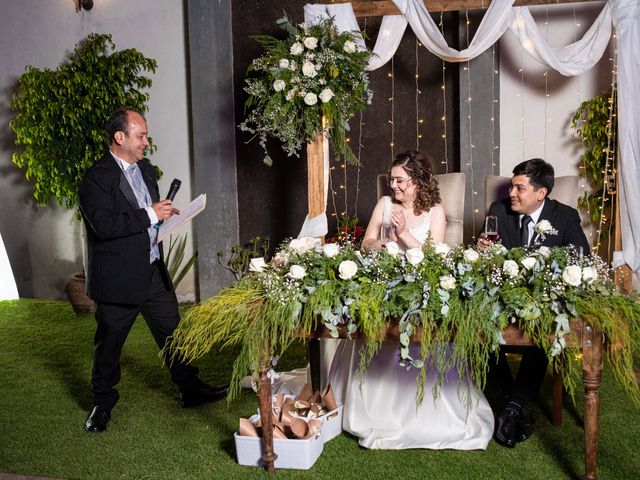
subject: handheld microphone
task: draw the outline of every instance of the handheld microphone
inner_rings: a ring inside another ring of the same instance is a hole
[[[181,185],[181,181],[179,179],[175,178],[172,182],[169,189],[166,199],[173,201],[175,196],[177,193]]]
[[[169,189],[166,199],[173,201],[175,196],[177,193],[181,185],[181,181],[179,179],[175,178],[172,182]],[[154,228],[158,229],[161,224],[163,223],[163,220],[160,220],[159,222],[154,225]]]

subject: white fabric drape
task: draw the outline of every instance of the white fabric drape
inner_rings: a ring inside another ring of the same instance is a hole
[[[618,164],[620,203],[620,219],[623,249],[622,254],[624,261],[634,273],[633,284],[635,290],[640,290],[640,117],[640,98],[635,82],[640,76],[640,59],[637,50],[640,46],[640,3],[636,0],[611,0],[613,21],[617,34],[618,65],[617,76],[618,100],[618,142],[619,160]]]
[[[640,61],[636,51],[640,44],[640,2],[636,0],[609,0],[596,20],[582,38],[568,45],[561,47],[551,47],[540,32],[527,7],[512,7],[514,0],[493,0],[468,48],[458,51],[449,46],[421,0],[392,0],[403,14],[384,17],[373,51],[375,55],[369,63],[368,70],[373,70],[382,66],[391,58],[397,49],[407,24],[411,25],[417,37],[428,50],[444,60],[451,62],[462,62],[475,58],[496,42],[508,28],[518,37],[525,50],[537,60],[566,76],[580,75],[594,66],[602,56],[608,44],[613,24],[618,32],[618,87],[619,105],[618,124],[619,132],[618,141],[620,156],[619,168],[623,258],[635,274],[635,289],[640,288],[640,190],[638,186],[640,178],[640,97],[634,92],[633,79],[640,78]],[[351,4],[307,4],[305,8],[305,22],[313,22],[320,18],[333,16],[339,29],[353,31],[359,36],[359,43],[363,42]],[[328,162],[325,168],[325,178],[329,175]],[[303,229],[301,237],[309,233]],[[322,224],[326,225],[326,215]]]

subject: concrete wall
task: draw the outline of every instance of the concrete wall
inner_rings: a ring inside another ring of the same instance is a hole
[[[577,174],[580,157],[582,151],[577,140],[571,136],[574,131],[570,126],[570,120],[581,102],[587,100],[609,88],[612,77],[611,54],[605,52],[603,57],[593,69],[578,77],[565,77],[551,69],[542,65],[522,50],[519,41],[508,31],[500,41],[500,175],[510,176],[514,166],[524,160],[535,157],[544,158],[554,166],[557,176]],[[547,37],[553,47],[564,46],[582,37],[600,12],[604,3],[595,2],[591,4],[553,5],[546,7],[530,7],[542,35]],[[545,71],[548,72],[546,93],[550,96],[545,96]],[[524,82],[519,70],[524,66]]]
[[[73,213],[54,206],[36,207],[32,195],[32,188],[18,168],[11,163],[11,154],[15,152],[14,139],[8,127],[12,114],[9,109],[10,97],[17,80],[28,64],[41,68],[56,68],[77,43],[92,32],[111,34],[118,49],[135,48],[158,62],[158,69],[153,78],[147,118],[151,135],[159,150],[150,159],[165,172],[160,184],[161,193],[167,191],[171,180],[176,177],[182,180],[182,187],[176,199],[177,206],[185,205],[192,195],[192,184],[189,122],[187,92],[187,71],[184,2],[179,0],[95,0],[92,11],[76,13],[73,0],[22,0],[2,2],[0,20],[0,177],[0,229],[16,279],[20,297],[63,298],[67,275],[82,268],[82,254],[79,224],[73,222]],[[180,286],[178,295],[193,299],[194,277],[192,273]]]

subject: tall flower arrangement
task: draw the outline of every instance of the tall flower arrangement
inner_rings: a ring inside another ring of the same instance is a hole
[[[364,369],[383,339],[388,319],[398,319],[400,334],[400,362],[408,368],[419,368],[423,382],[426,371],[433,367],[439,372],[434,395],[449,368],[457,368],[461,374],[471,375],[482,389],[491,353],[503,342],[501,332],[511,324],[515,324],[540,347],[544,349],[564,376],[567,389],[573,394],[580,369],[574,355],[567,355],[565,338],[570,332],[570,321],[580,315],[602,331],[613,347],[607,351],[616,377],[640,404],[640,392],[633,370],[633,353],[640,345],[640,302],[637,296],[619,295],[611,281],[609,268],[597,255],[584,256],[570,247],[522,249],[507,250],[498,243],[485,253],[461,246],[451,249],[446,244],[426,245],[424,249],[413,249],[403,252],[391,241],[384,251],[360,252],[349,243],[320,245],[318,239],[296,239],[284,243],[269,263],[262,263],[238,283],[189,311],[175,334],[174,352],[188,359],[198,358],[215,344],[242,344],[242,349],[234,366],[234,386],[251,369],[256,369],[268,340],[274,354],[280,354],[299,333],[308,333],[321,321],[333,336],[363,333],[366,337],[360,365]],[[419,330],[421,348],[419,358],[411,358],[409,344]],[[418,388],[418,401],[422,400],[423,388]]]
[[[265,48],[265,53],[251,62],[248,72],[256,75],[246,79],[245,91],[249,94],[245,107],[248,113],[240,128],[257,136],[265,153],[264,162],[268,165],[273,164],[267,149],[267,137],[273,137],[282,142],[284,150],[290,155],[297,155],[304,144],[313,140],[324,129],[331,140],[331,144],[336,155],[356,164],[358,160],[349,148],[345,132],[349,129],[348,122],[356,111],[363,110],[372,97],[368,76],[365,71],[371,52],[359,46],[353,33],[337,31],[332,17],[311,25],[295,25],[285,16],[276,23],[287,32],[287,38],[282,40],[269,36],[257,36],[253,37]]]

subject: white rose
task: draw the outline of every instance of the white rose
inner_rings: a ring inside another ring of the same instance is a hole
[[[547,220],[541,220],[536,224],[535,229],[536,232],[544,234],[545,233],[549,233],[552,229],[552,227],[551,223]]]
[[[542,246],[538,248],[537,252],[541,255],[546,258],[549,257],[549,256],[551,252],[550,248],[545,246]]]
[[[317,74],[315,65],[311,62],[307,61],[303,64],[302,68],[302,72],[304,76],[309,77],[315,77]]]
[[[284,81],[284,80],[279,79],[274,81],[273,86],[274,90],[278,92],[283,90],[285,88],[286,84]]]
[[[581,283],[582,275],[581,268],[577,265],[568,265],[564,270],[562,274],[563,280],[568,284],[572,286],[579,286]]]
[[[279,68],[285,69],[289,68],[289,60],[287,59],[280,59],[278,64]]]
[[[292,265],[289,270],[288,274],[286,276],[292,279],[297,280],[301,280],[306,274],[306,272],[305,268],[299,265]]]
[[[356,50],[356,44],[352,41],[348,40],[344,43],[343,50],[347,53],[354,53]]]
[[[295,61],[290,61],[289,66],[289,70],[292,71],[296,71],[297,67],[297,65]]]
[[[289,244],[289,248],[298,253],[303,253],[316,248],[320,247],[320,241],[318,238],[310,237],[300,237],[302,238],[293,239]]]
[[[304,97],[304,101],[306,104],[311,106],[316,104],[317,102],[317,95],[312,92],[308,92]]]
[[[396,242],[392,241],[390,241],[385,244],[385,249],[390,256],[394,257],[398,257],[396,256],[400,253],[400,249],[399,246]]]
[[[503,255],[508,252],[508,250],[503,244],[499,243],[494,243],[491,249],[497,252],[498,253]]]
[[[288,265],[289,260],[289,256],[286,252],[282,251],[279,251],[273,258],[273,264],[274,264],[278,267],[284,267]]]
[[[596,269],[592,267],[584,267],[582,270],[582,281],[588,284],[590,284],[594,282],[598,278],[598,274]]]
[[[332,258],[339,254],[340,250],[339,246],[337,244],[333,243],[328,243],[328,244],[323,245],[322,250],[325,256],[329,258]]]
[[[435,253],[440,255],[445,256],[449,253],[450,249],[449,245],[445,243],[437,243],[434,245]]]
[[[287,101],[291,101],[295,97],[296,91],[296,89],[291,89],[286,93],[286,97],[285,97]]]
[[[296,42],[291,46],[290,51],[290,53],[293,55],[299,55],[303,52],[304,48],[303,44],[299,43],[300,42]]]
[[[315,49],[318,43],[318,39],[314,37],[308,37],[304,39],[304,46],[309,49]]]
[[[440,287],[445,290],[452,290],[454,289],[456,285],[456,281],[454,277],[450,275],[445,275],[447,276],[441,276],[439,280]]]
[[[521,264],[528,270],[532,270],[536,263],[536,259],[532,257],[525,257],[525,258],[521,260]]]
[[[260,273],[264,271],[264,268],[266,265],[265,261],[263,257],[258,257],[260,258],[252,258],[250,261],[249,267],[249,271],[256,272]]]
[[[407,261],[412,265],[418,265],[424,258],[424,254],[421,248],[413,248],[406,251],[405,254]]]
[[[320,92],[319,97],[322,102],[325,103],[329,101],[333,98],[334,94],[332,90],[329,88],[325,88]]]
[[[515,278],[518,274],[519,272],[519,268],[516,262],[512,260],[506,260],[504,263],[502,268],[505,273],[511,278]]]
[[[479,258],[479,256],[478,252],[473,249],[469,248],[470,249],[466,249],[463,253],[463,258],[468,262],[472,263],[476,262]]]
[[[341,262],[338,269],[339,273],[339,277],[344,280],[346,280],[354,276],[357,272],[358,268],[356,263],[350,260],[346,260]]]

